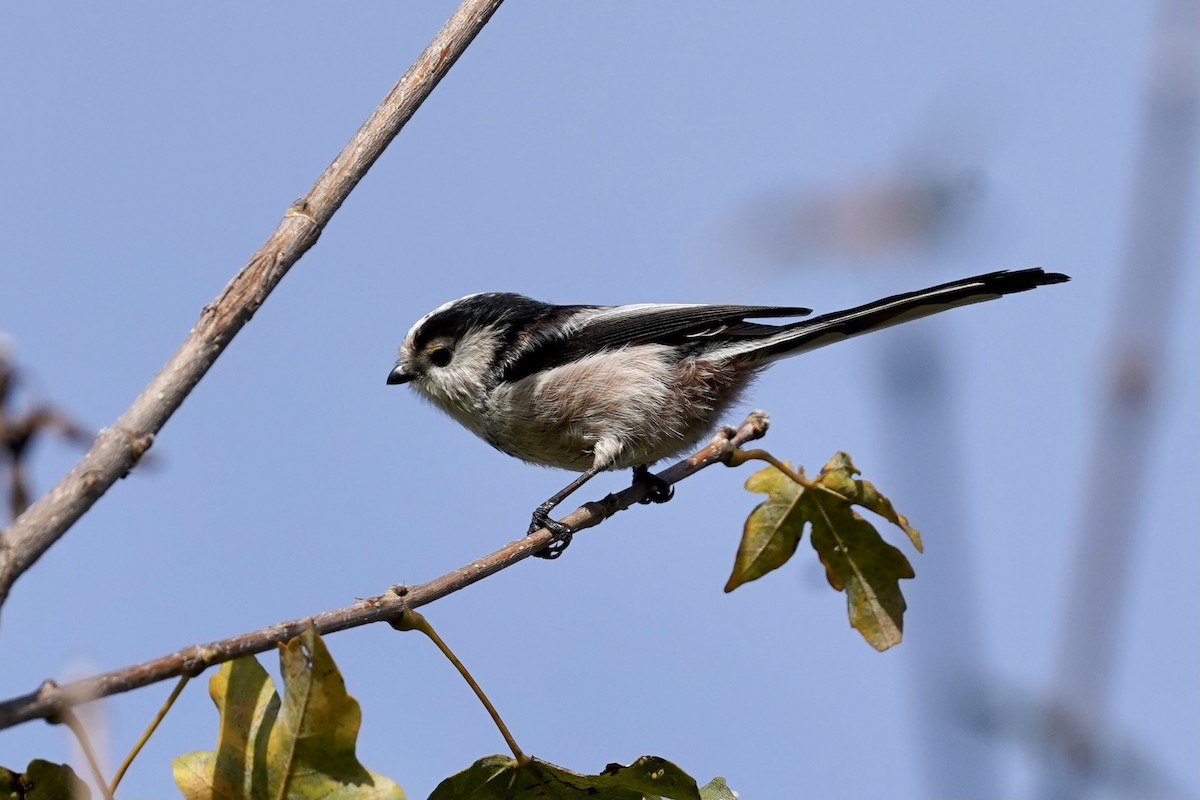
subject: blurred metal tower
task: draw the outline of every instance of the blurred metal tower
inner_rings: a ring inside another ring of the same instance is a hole
[[[904,590],[920,608],[922,636],[904,642],[914,663],[912,679],[928,798],[971,798],[985,800],[1002,795],[995,741],[970,724],[971,713],[979,711],[985,673],[976,583],[973,579],[972,544],[959,490],[928,480],[928,476],[950,477],[962,474],[962,443],[955,426],[955,403],[945,349],[936,323],[895,329],[880,351],[883,407],[881,414],[889,490],[894,497],[903,497],[904,512],[925,530],[950,532],[924,553],[916,564],[919,578]]]
[[[1177,289],[1185,264],[1196,264],[1196,255],[1184,253],[1194,189],[1200,69],[1200,0],[1163,0],[1159,1],[1139,145],[1129,206],[1130,218],[1110,336],[1105,352],[1109,359],[1083,494],[1076,562],[1070,584],[1060,652],[1052,689],[1052,709],[1043,745],[1049,748],[1042,766],[1040,797],[1062,800],[1086,797],[1104,776],[1105,768],[1096,748],[1108,729],[1107,709],[1120,638],[1120,626],[1130,568],[1141,517],[1141,479],[1150,473],[1148,460],[1156,419],[1162,364],[1173,317],[1180,304]]]

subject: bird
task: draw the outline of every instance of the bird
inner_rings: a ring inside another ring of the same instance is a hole
[[[533,510],[529,533],[548,527],[555,540],[536,555],[555,559],[570,542],[571,527],[548,517],[551,510],[601,471],[632,468],[635,483],[646,483],[650,501],[666,502],[672,490],[649,472],[647,466],[679,454],[703,439],[762,371],[774,362],[853,337],[955,308],[1070,280],[1068,275],[1033,268],[991,272],[809,318],[812,309],[795,306],[702,304],[558,305],[507,292],[479,292],[445,303],[422,317],[408,330],[386,384],[410,384],[419,395],[501,452],[530,463],[580,472],[578,477]]]

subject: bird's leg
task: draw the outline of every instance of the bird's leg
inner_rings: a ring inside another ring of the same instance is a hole
[[[580,475],[564,488],[553,495],[535,509],[527,535],[530,535],[543,528],[554,534],[555,540],[534,555],[540,558],[553,559],[558,558],[570,543],[573,532],[570,526],[549,517],[549,512],[605,468],[601,466],[593,466]]]
[[[646,465],[639,465],[633,468],[633,486],[645,485],[648,492],[647,497],[639,502],[644,503],[664,503],[670,500],[674,494],[674,488],[661,478],[654,474],[650,473]]]

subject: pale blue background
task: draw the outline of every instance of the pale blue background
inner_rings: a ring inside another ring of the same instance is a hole
[[[921,323],[951,358],[960,479],[928,474],[964,512],[967,529],[938,529],[895,488],[915,481],[882,446],[880,356],[894,332],[839,345],[773,369],[747,403],[772,411],[771,450],[814,469],[842,448],[924,529],[929,558],[953,538],[966,544],[987,686],[1034,702],[1050,688],[1083,496],[1082,482],[1111,333],[1153,18],[1146,3],[565,3],[508,3],[158,438],[159,468],[123,480],[16,586],[0,627],[0,695],[24,694],[42,681],[116,667],[438,576],[522,533],[532,507],[571,476],[526,466],[493,451],[404,391],[383,385],[400,338],[425,310],[470,291],[505,288],[560,302],[780,302],[827,310],[975,272],[1036,264],[1074,275],[1074,282]],[[0,14],[0,328],[14,338],[32,396],[59,401],[96,428],[114,420],[178,345],[197,317],[359,125],[454,8],[453,2],[113,4],[9,3]],[[739,488],[746,475],[712,469],[682,485],[672,504],[627,512],[582,537],[559,563],[528,562],[425,609],[486,688],[528,752],[584,772],[653,752],[705,779],[720,773],[746,798],[926,798],[973,779],[927,773],[919,687],[940,681],[916,655],[962,634],[933,629],[937,608],[962,602],[914,582],[905,644],[880,656],[846,626],[843,598],[829,591],[806,543],[799,564],[728,596],[722,594],[741,521],[757,500]],[[1107,732],[1177,796],[1200,795],[1200,632],[1197,628],[1197,258],[1191,257],[1182,286],[1135,546]],[[443,777],[505,746],[463,684],[427,642],[378,626],[331,636],[330,646],[364,712],[360,759],[422,798]],[[823,250],[794,270],[773,269],[728,231],[764,198],[858,184],[915,167],[975,175],[969,198],[930,249],[856,260]],[[172,797],[169,758],[215,745],[216,717],[201,680],[190,688],[123,783],[122,797]],[[98,714],[115,765],[166,694],[165,684],[106,701]],[[65,731],[34,722],[0,733],[0,764],[69,757]],[[1030,796],[1041,743],[997,737],[998,797]],[[48,489],[79,455],[58,442],[35,452],[36,487]],[[589,495],[626,485],[617,475],[598,478]]]

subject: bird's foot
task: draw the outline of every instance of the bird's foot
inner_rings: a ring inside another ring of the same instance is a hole
[[[644,465],[639,465],[633,468],[633,485],[645,485],[649,494],[640,502],[644,504],[653,503],[665,503],[674,497],[674,487],[658,476],[649,472],[648,468]]]
[[[551,560],[558,558],[570,544],[574,530],[568,525],[549,517],[549,508],[540,507],[533,513],[531,523],[526,536],[531,535],[544,528],[550,531],[554,536],[554,540],[544,548],[534,553],[535,557]]]

